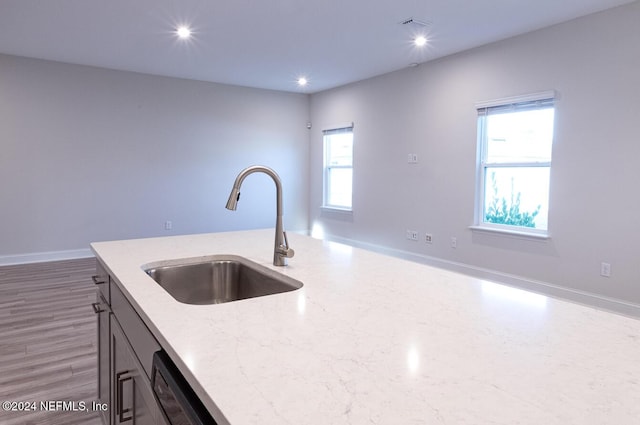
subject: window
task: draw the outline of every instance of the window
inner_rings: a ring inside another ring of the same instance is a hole
[[[353,167],[353,123],[343,127],[335,128],[323,131],[324,159],[324,195],[323,206],[327,208],[350,210],[352,209],[352,189]]]
[[[478,104],[478,144],[479,150],[478,173],[478,187],[476,211],[476,225],[482,228],[546,235],[548,214],[550,172],[554,122],[554,92],[547,92],[531,95]]]

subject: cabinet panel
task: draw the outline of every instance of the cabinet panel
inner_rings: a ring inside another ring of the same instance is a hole
[[[133,348],[133,352],[144,368],[146,377],[150,379],[152,371],[152,367],[153,353],[161,349],[161,347],[118,287],[114,280],[111,281],[111,308],[119,323],[126,332],[127,339]]]
[[[98,374],[98,379],[97,398],[100,403],[107,406],[108,410],[101,412],[103,423],[110,425],[110,411],[111,407],[110,402],[110,351],[109,347],[110,335],[110,307],[99,290],[96,295],[96,300],[95,309],[97,316],[97,334]]]
[[[111,315],[111,361],[112,371],[111,400],[112,424],[117,425],[123,424],[138,425],[153,425],[159,423],[156,419],[160,413],[151,390],[151,385],[126,338],[117,320]]]

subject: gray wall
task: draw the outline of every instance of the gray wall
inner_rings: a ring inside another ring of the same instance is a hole
[[[640,304],[640,221],[639,217],[640,147],[640,2],[625,6],[425,64],[311,96],[311,176],[310,210],[311,225],[333,238],[387,247],[481,272],[485,269]],[[473,224],[476,152],[476,102],[551,89],[557,90],[556,124],[552,166],[549,223],[550,239],[545,241],[473,232],[467,227]],[[352,217],[320,212],[322,189],[322,129],[328,125],[354,121],[354,212]],[[405,229],[420,230],[420,243],[405,240]],[[600,262],[611,262],[611,278],[600,277]],[[407,153],[418,153],[419,164],[407,164]],[[425,232],[433,233],[433,245],[424,243]],[[450,248],[450,237],[457,237],[457,249]]]
[[[255,175],[246,180],[238,212],[227,212],[223,206],[235,174],[248,164],[261,163],[274,167],[284,179],[286,228],[293,230],[320,228],[330,237],[415,255],[444,265],[513,276],[640,303],[640,264],[638,260],[640,156],[640,48],[640,2],[622,7],[408,69],[310,96],[275,92],[137,74],[0,55],[0,264],[50,251],[85,250],[91,241],[266,227],[273,226],[275,212],[273,183],[265,176]],[[473,222],[476,144],[475,102],[550,89],[558,90],[549,221],[550,240],[544,241],[475,233],[468,228]],[[321,213],[322,127],[355,121],[354,215],[349,216]],[[611,278],[599,277],[600,262],[612,263]],[[420,230],[421,242],[406,241],[405,229]],[[407,153],[419,153],[419,164],[407,164]],[[434,234],[433,245],[421,241],[425,231]],[[452,235],[458,238],[457,250],[448,245]],[[174,222],[172,231],[164,231],[165,219]],[[310,134],[305,126],[310,116],[314,126]]]
[[[235,213],[223,208],[236,174],[246,166],[257,163],[273,167],[281,176],[284,186],[285,226],[292,230],[306,230],[308,226],[308,139],[309,95],[275,92],[153,76],[0,55],[0,263],[42,252],[87,249],[91,241],[219,231],[273,226],[275,221],[275,186],[266,175],[252,175],[245,182],[242,199]],[[173,231],[164,231],[165,220],[173,221]]]

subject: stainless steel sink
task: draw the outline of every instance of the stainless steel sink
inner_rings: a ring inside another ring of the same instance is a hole
[[[151,265],[143,267],[144,271],[179,302],[198,305],[223,303],[292,291],[300,288],[304,285],[298,281],[259,265],[242,257],[229,255],[210,257],[204,261],[200,260],[185,260],[172,264],[155,267]]]

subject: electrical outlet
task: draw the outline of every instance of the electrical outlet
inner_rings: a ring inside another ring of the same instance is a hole
[[[408,156],[408,163],[410,164],[414,164],[418,163],[418,156],[417,154],[409,153]]]
[[[165,230],[172,230],[172,221],[165,221],[165,222],[164,226]]]
[[[611,275],[611,264],[606,262],[602,262],[601,265],[600,275],[604,277],[610,277]]]
[[[425,237],[425,242],[429,244],[431,244],[433,240],[433,238],[432,234],[428,233],[427,233]]]
[[[451,248],[456,249],[457,247],[457,238],[455,237],[451,237]]]
[[[414,241],[418,241],[418,232],[413,230],[406,230],[406,239]]]

